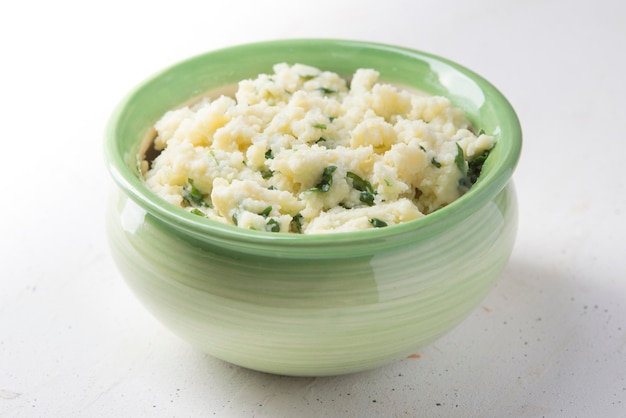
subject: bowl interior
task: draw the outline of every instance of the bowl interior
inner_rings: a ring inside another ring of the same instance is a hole
[[[445,223],[459,222],[503,189],[508,182],[517,163],[521,148],[521,130],[515,113],[508,101],[495,87],[474,72],[448,60],[427,53],[386,45],[352,41],[321,39],[301,39],[264,42],[231,47],[196,56],[173,66],[155,75],[130,93],[118,107],[111,118],[106,135],[105,152],[110,171],[117,183],[131,198],[150,213],[197,236],[211,236],[227,245],[233,240],[238,248],[271,244],[275,253],[282,244],[284,251],[295,251],[293,245],[302,247],[303,252],[315,252],[315,248],[357,241],[379,247],[393,238],[396,244],[401,244],[402,234],[420,229],[435,231]],[[463,109],[476,129],[482,129],[495,137],[497,144],[486,163],[479,181],[461,198],[444,208],[421,219],[392,227],[359,232],[311,236],[292,234],[276,234],[245,230],[199,218],[162,201],[144,186],[136,164],[142,141],[153,125],[165,112],[209,91],[263,73],[271,72],[273,65],[280,62],[307,64],[348,77],[358,68],[373,68],[380,72],[380,80],[419,89],[431,94],[447,96],[455,105]]]

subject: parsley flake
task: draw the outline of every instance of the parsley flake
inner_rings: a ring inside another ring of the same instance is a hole
[[[360,195],[359,200],[364,203],[370,206],[374,205],[374,198],[375,192],[371,184],[371,183],[352,172],[347,172],[346,177],[352,180],[352,185],[356,190],[361,192]]]
[[[189,212],[195,215],[201,216],[204,217],[205,215],[206,214],[197,208],[194,208]]]
[[[278,221],[276,219],[272,218],[268,220],[266,225],[267,225],[269,232],[280,232],[280,225]]]
[[[457,154],[455,158],[455,163],[457,167],[461,172],[465,174],[466,169],[465,166],[465,161],[463,149],[461,147],[457,142],[456,144],[457,150]]]
[[[471,183],[474,184],[477,180],[482,171],[483,166],[489,155],[492,150],[486,150],[481,154],[473,159],[473,160],[469,162],[468,166],[468,171],[467,175]]]
[[[292,219],[290,223],[290,232],[298,233],[302,233],[302,226],[303,216],[299,213],[298,212]]]
[[[325,168],[323,172],[320,180],[316,186],[309,190],[319,192],[328,192],[328,191],[332,185],[333,181],[333,174],[337,167],[332,165]]]
[[[379,228],[388,226],[389,225],[385,222],[377,218],[370,218],[369,221],[373,226],[375,228]]]
[[[269,215],[272,210],[272,206],[268,206],[260,213],[258,214],[264,217],[270,216]]]
[[[201,206],[206,206],[206,202],[204,200],[204,196],[202,192],[194,185],[194,180],[188,177],[187,182],[188,184],[183,188],[182,192],[182,196],[185,202],[190,206],[198,207]]]
[[[264,168],[259,171],[263,179],[267,179],[272,177],[274,173],[275,172],[268,168]]]

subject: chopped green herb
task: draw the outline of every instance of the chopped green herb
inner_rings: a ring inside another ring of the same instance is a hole
[[[213,150],[211,150],[210,153],[211,156],[216,165],[219,165],[219,162],[216,157]]]
[[[274,158],[271,148],[267,150],[264,155],[265,157],[265,159],[272,159]]]
[[[476,135],[478,138],[481,135],[485,134],[485,133],[484,129],[481,128]]]
[[[231,218],[232,221],[235,226],[239,225],[238,224],[238,218],[237,213],[234,213]]]
[[[274,218],[270,218],[267,222],[267,224],[266,224],[269,228],[269,232],[280,232],[280,226],[279,222],[275,219]]]
[[[260,215],[264,217],[270,216],[269,215],[272,210],[272,206],[268,206],[260,213],[258,214]]]
[[[188,184],[183,188],[182,192],[182,196],[184,200],[188,205],[196,207],[201,206],[206,206],[206,201],[205,203],[203,193],[199,189],[195,187],[193,179],[188,178]]]
[[[318,183],[314,188],[310,189],[312,191],[327,192],[332,185],[333,181],[333,174],[337,167],[332,165],[325,168],[322,174],[321,179]]]
[[[477,180],[481,173],[484,164],[491,151],[492,150],[486,150],[481,154],[470,161],[468,165],[468,171],[467,175],[471,183],[474,184]]]
[[[423,152],[427,152],[425,148],[421,145],[419,147]]]
[[[387,186],[390,187],[392,186],[392,182],[385,178],[384,181]]]
[[[462,176],[458,181],[458,189],[461,194],[463,194],[468,191],[472,184],[468,176]]]
[[[325,142],[327,140],[323,137],[320,137],[319,139],[315,141],[315,144],[317,144],[321,142]]]
[[[197,208],[194,208],[189,212],[195,215],[202,216],[204,217],[205,215],[206,214]]]
[[[321,87],[316,90],[320,91],[325,94],[330,94],[337,93],[337,90],[333,89],[325,88],[326,87]]]
[[[329,116],[328,118],[331,123],[338,117],[333,116]]]
[[[457,150],[457,154],[455,157],[455,163],[457,167],[461,172],[465,174],[466,169],[465,166],[465,161],[464,154],[463,150],[457,142],[456,144]]]
[[[374,199],[375,201],[374,193],[364,191],[360,193],[359,200],[364,203],[370,206],[374,205]]]
[[[319,129],[323,129],[321,130],[327,129],[327,125],[326,124],[318,123],[316,124],[314,124],[313,127]]]
[[[302,233],[302,224],[303,216],[299,213],[298,212],[292,219],[290,223],[290,232],[298,233]]]
[[[385,222],[377,218],[372,218],[368,220],[375,228],[379,228],[388,226],[389,225]]]
[[[437,168],[441,168],[441,163],[439,162],[433,157],[431,160],[431,164],[435,166]]]
[[[261,175],[263,179],[267,179],[272,177],[274,173],[271,169],[265,167],[260,170]]]
[[[314,74],[305,74],[303,75],[299,75],[299,77],[303,80],[307,81],[312,79],[318,76]]]
[[[373,188],[371,184],[353,172],[347,172],[346,176],[352,180],[353,187],[358,190],[361,191],[368,191],[373,192]]]
[[[483,166],[487,158],[492,150],[486,150],[481,154],[473,158],[468,164],[467,174],[460,178],[458,183],[459,189],[462,193],[466,192],[472,186],[476,183],[482,171]]]
[[[355,189],[361,192],[360,195],[360,201],[370,206],[374,205],[374,198],[375,192],[371,184],[356,174],[352,172],[347,172],[346,176],[352,180],[352,184]]]
[[[277,189],[274,185],[270,185],[268,188],[268,190],[277,190]]]

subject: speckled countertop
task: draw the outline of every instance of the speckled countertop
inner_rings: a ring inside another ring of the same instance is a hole
[[[0,8],[3,63],[0,69],[0,113],[2,120],[0,234],[0,417],[365,417],[626,417],[626,220],[626,139],[622,121],[626,114],[626,55],[624,51],[626,3],[614,0],[559,2],[442,1],[425,4],[406,1],[235,1],[210,6],[209,2],[109,2],[97,3],[63,1],[27,3],[5,2]],[[515,178],[520,204],[519,236],[509,266],[482,305],[452,333],[406,359],[370,372],[327,378],[288,378],[252,372],[211,358],[179,340],[148,315],[130,293],[110,259],[103,226],[105,198],[111,184],[101,156],[103,128],[113,107],[129,89],[152,73],[179,60],[215,48],[253,41],[289,37],[334,37],[393,43],[442,55],[477,71],[495,84],[518,110],[526,142]]]

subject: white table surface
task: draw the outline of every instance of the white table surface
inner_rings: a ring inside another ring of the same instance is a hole
[[[256,1],[84,2],[60,0],[52,2],[3,2],[0,8],[0,197],[0,416],[15,417],[392,417],[625,417],[626,413],[626,3],[620,0],[576,1],[393,1]],[[101,157],[103,130],[112,109],[127,91],[151,74],[179,60],[212,49],[246,42],[289,37],[333,37],[393,43],[442,55],[477,71],[495,84],[516,107],[524,129],[525,145],[515,178],[521,210],[518,239],[508,268],[482,305],[454,331],[412,357],[372,371],[331,378],[291,378],[261,374],[224,363],[188,346],[150,317],[127,288],[111,260],[104,233],[103,206],[112,183]]]

